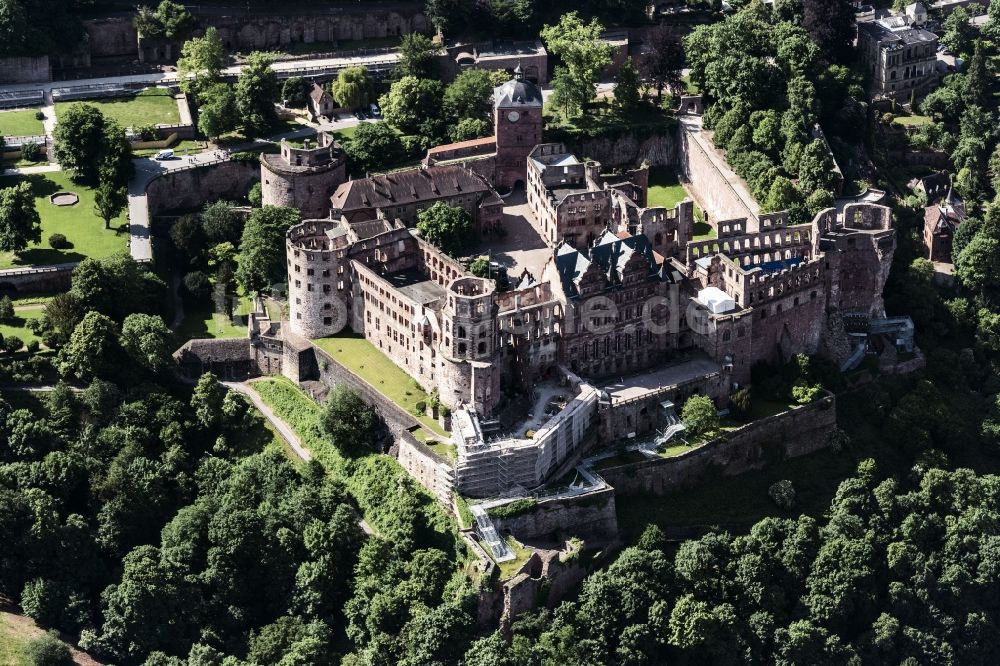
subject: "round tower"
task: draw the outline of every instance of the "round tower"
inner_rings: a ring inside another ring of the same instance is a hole
[[[303,219],[328,217],[330,207],[330,198],[338,186],[346,180],[346,161],[343,153],[330,134],[321,131],[314,139],[304,139],[299,143],[292,143],[285,139],[281,141],[280,154],[260,154],[262,204],[291,207],[300,210]]]
[[[288,277],[289,322],[293,333],[309,339],[333,335],[341,331],[348,323],[348,299],[349,289],[344,259],[348,244],[347,232],[336,221],[311,220],[292,226],[286,234],[286,254]]]
[[[491,415],[500,395],[500,369],[492,362],[496,332],[496,307],[494,297],[495,286],[492,280],[470,276],[457,278],[449,284],[446,303],[442,311],[445,333],[443,372],[439,382],[440,394],[447,404],[469,402],[483,415]]]

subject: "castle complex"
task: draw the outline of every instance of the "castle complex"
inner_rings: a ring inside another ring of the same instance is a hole
[[[597,162],[580,160],[563,145],[542,142],[542,93],[519,73],[494,91],[494,137],[430,149],[420,168],[346,181],[342,153],[329,136],[320,135],[318,145],[283,146],[280,155],[261,155],[264,202],[298,207],[306,219],[286,233],[290,337],[312,339],[351,330],[369,341],[428,391],[434,389],[452,413],[452,435],[457,454],[453,482],[467,496],[488,497],[541,485],[574,461],[596,437],[612,440],[654,430],[677,420],[672,407],[694,393],[710,395],[721,408],[732,391],[749,382],[754,363],[783,363],[799,353],[823,353],[847,368],[863,357],[873,331],[889,332],[897,346],[912,349],[905,325],[886,324],[881,295],[896,244],[888,207],[867,203],[849,203],[820,212],[810,224],[791,225],[782,212],[715,222],[715,238],[694,240],[694,203],[687,199],[672,209],[647,206],[647,168],[605,175]],[[418,213],[439,200],[468,211],[481,238],[504,229],[506,208],[521,200],[542,259],[511,266],[510,286],[501,291],[493,280],[476,276],[414,231]]]

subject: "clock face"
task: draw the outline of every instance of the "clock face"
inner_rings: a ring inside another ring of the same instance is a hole
[[[518,111],[510,111],[508,114],[508,118],[511,123],[519,121],[520,115]]]

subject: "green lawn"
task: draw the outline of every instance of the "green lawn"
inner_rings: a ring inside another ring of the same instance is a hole
[[[30,666],[31,662],[25,651],[29,638],[22,633],[8,618],[7,614],[0,614],[0,664],[7,666]]]
[[[314,343],[409,413],[414,414],[417,401],[428,401],[428,395],[423,389],[417,386],[415,381],[366,339],[352,334],[314,340]],[[422,424],[439,435],[447,437],[445,432],[436,421],[424,415],[415,416]]]
[[[908,116],[900,116],[894,117],[894,123],[908,127],[915,127],[930,124],[934,122],[932,117],[923,115],[912,115]]]
[[[647,206],[655,207],[673,208],[681,201],[687,197],[687,193],[679,182],[676,174],[670,167],[651,167],[649,175],[649,184],[647,198]]]
[[[137,127],[160,124],[176,124],[181,121],[176,101],[168,89],[151,88],[130,96],[108,99],[87,100],[85,103],[95,106],[106,116],[115,120],[123,127]],[[60,102],[55,105],[57,119],[63,115],[69,106],[80,102]]]
[[[205,140],[191,139],[183,139],[170,146],[170,149],[174,150],[177,155],[197,154],[208,149],[208,144]],[[134,157],[149,157],[154,155],[164,149],[161,148],[149,148],[145,149],[134,149],[132,153]]]
[[[43,314],[44,306],[40,306],[27,309],[17,310],[15,313],[15,318],[12,322],[0,323],[0,334],[5,338],[13,335],[19,338],[26,344],[35,341],[41,342],[40,338],[31,331],[27,326],[28,321],[40,318]]]
[[[178,344],[194,338],[238,338],[247,336],[246,323],[240,323],[238,319],[241,315],[238,308],[234,315],[237,319],[236,323],[224,314],[214,312],[214,305],[209,301],[203,301],[197,302],[185,301],[185,316],[183,322],[176,332],[179,339]]]
[[[125,212],[111,222],[111,229],[104,229],[104,222],[94,212],[94,192],[87,187],[74,183],[64,171],[47,173],[11,176],[0,178],[0,187],[9,187],[25,180],[31,183],[36,199],[36,207],[41,219],[41,243],[33,244],[16,256],[12,253],[0,253],[0,269],[18,266],[54,264],[78,261],[88,257],[101,258],[127,249],[128,230]],[[72,191],[80,197],[75,205],[63,207],[52,204],[47,197],[58,191]],[[71,248],[59,250],[52,249],[48,244],[48,237],[54,233],[63,233],[71,244]]]
[[[360,124],[342,128],[332,132],[332,134],[338,142],[340,142],[342,145],[351,141],[357,131]]]
[[[693,227],[693,240],[698,241],[711,239],[716,237],[716,232],[714,228],[706,222],[698,220],[696,220]]]
[[[21,109],[16,110],[0,112],[0,135],[5,136],[32,136],[44,134],[44,129],[42,121],[36,119],[37,109]]]
[[[689,94],[695,95],[700,93],[700,90],[697,85],[692,82],[689,75],[681,77],[687,92]]]
[[[511,549],[515,554],[515,559],[504,562],[498,563],[500,580],[506,580],[514,576],[517,572],[528,560],[532,554],[533,550],[522,547],[516,540],[507,535],[506,540]]]

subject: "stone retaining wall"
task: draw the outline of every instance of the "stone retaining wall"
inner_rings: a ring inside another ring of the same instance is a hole
[[[757,421],[697,448],[677,456],[633,463],[596,470],[617,493],[624,495],[649,494],[659,496],[692,487],[713,471],[732,476],[765,466],[772,452],[764,450],[772,445],[783,458],[791,458],[812,453],[829,445],[828,435],[836,428],[835,396],[830,395],[817,402]]]
[[[508,532],[520,541],[528,543],[540,541],[545,542],[557,542],[568,537],[579,537],[591,543],[605,543],[617,540],[618,530],[615,506],[615,490],[610,487],[594,492],[576,496],[540,500],[530,511],[510,518],[492,518],[499,533]]]
[[[0,83],[27,83],[52,81],[51,70],[49,57],[46,55],[33,57],[16,57],[0,58]]]
[[[631,168],[644,162],[651,166],[672,166],[678,163],[677,142],[673,131],[665,130],[653,134],[643,133],[629,133],[619,137],[575,140],[568,139],[564,142],[574,153],[600,162],[603,167],[622,167]]]
[[[259,180],[259,166],[257,162],[233,160],[220,162],[209,168],[203,168],[196,166],[167,172],[149,182],[146,189],[148,209],[151,216],[161,214],[170,210],[181,210],[201,207],[204,203],[218,199],[241,200],[245,198],[252,184]]]
[[[66,291],[70,288],[71,274],[77,263],[73,263],[45,266],[0,270],[0,292],[7,291],[21,293],[41,291]]]

